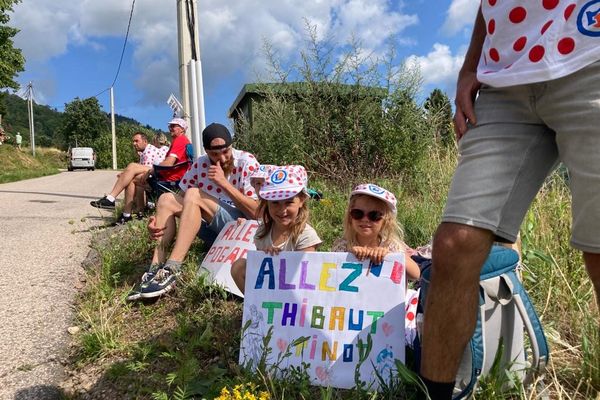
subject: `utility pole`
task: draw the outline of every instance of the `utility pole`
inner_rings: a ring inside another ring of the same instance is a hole
[[[31,81],[27,84],[26,95],[28,102],[28,111],[29,121],[30,139],[32,151],[32,154],[35,158],[35,136],[34,127],[33,104],[33,85]]]
[[[184,109],[186,114],[184,118],[190,122],[191,132],[186,133],[193,143],[195,154],[199,155],[204,153],[200,135],[205,126],[204,101],[203,91],[202,72],[200,57],[199,34],[198,32],[196,0],[177,0],[177,17],[179,52],[179,63],[180,93]]]
[[[113,170],[117,170],[117,158],[116,135],[115,119],[114,106],[114,94],[113,85],[110,88],[110,98],[111,118],[111,122],[112,144],[112,166]]]

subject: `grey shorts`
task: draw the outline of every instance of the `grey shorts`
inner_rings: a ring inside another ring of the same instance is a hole
[[[545,82],[501,88],[483,87],[475,104],[477,126],[471,127],[459,143],[460,158],[451,186],[442,220],[488,229],[501,238],[511,242],[515,241],[522,221],[531,203],[548,175],[560,160],[569,170],[569,181],[572,197],[572,232],[571,243],[574,247],[587,252],[600,253],[600,128],[600,62],[596,62],[566,77]]]
[[[202,221],[200,230],[197,236],[201,239],[208,245],[212,245],[212,244],[220,232],[228,222],[235,221],[239,218],[246,218],[242,212],[236,208],[224,202],[219,201],[217,210],[211,222],[209,223]]]

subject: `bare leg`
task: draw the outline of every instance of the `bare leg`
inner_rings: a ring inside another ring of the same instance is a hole
[[[438,228],[434,240],[432,257],[433,261],[430,287],[427,296],[425,318],[423,332],[421,375],[429,380],[437,382],[454,382],[461,357],[465,347],[475,327],[478,298],[477,295],[480,270],[489,253],[494,238],[490,231],[454,223],[442,223]]]
[[[166,193],[161,195],[157,203],[156,212],[156,226],[164,227],[163,236],[159,239],[154,251],[152,259],[152,264],[164,263],[166,260],[166,253],[175,235],[176,229],[176,222],[175,217],[180,216],[183,209],[183,198],[178,195],[174,195],[170,193]]]
[[[146,194],[144,188],[140,186],[135,185],[134,205],[135,207],[134,208],[136,212],[140,212],[144,210],[146,201]]]
[[[231,270],[231,274],[234,281],[242,293],[244,293],[245,286],[246,270],[246,259],[240,258],[235,261],[232,265]]]
[[[203,217],[206,222],[211,222],[217,208],[217,204],[214,198],[205,194],[196,188],[190,188],[185,193],[183,204],[183,210],[181,214],[179,230],[177,236],[174,247],[169,259],[182,262],[187,254],[192,243],[199,230]]]
[[[124,206],[122,212],[125,213],[131,214],[132,211],[136,188],[135,184],[132,182],[130,183],[129,183],[125,189],[125,193]]]
[[[125,169],[122,173],[120,173],[114,186],[110,193],[115,198],[132,182],[136,175],[141,174],[145,174],[148,170],[150,168],[137,163],[130,163]]]
[[[583,254],[588,274],[593,284],[595,290],[597,303],[597,304],[600,309],[600,254],[590,253],[584,252]],[[599,327],[600,325],[600,315],[599,317]]]

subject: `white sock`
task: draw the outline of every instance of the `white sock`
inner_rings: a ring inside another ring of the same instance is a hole
[[[110,195],[106,195],[106,197],[109,201],[114,202],[115,202],[115,197],[113,197],[113,196],[109,194]]]
[[[123,211],[122,215],[127,218],[132,216],[131,215],[130,213],[124,213]]]

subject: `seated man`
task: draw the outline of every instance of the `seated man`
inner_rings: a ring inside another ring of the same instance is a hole
[[[118,175],[117,180],[112,190],[109,194],[98,200],[89,203],[94,207],[104,209],[115,209],[115,199],[123,190],[127,189],[125,195],[125,202],[123,213],[119,219],[123,223],[131,220],[131,214],[135,192],[135,184],[140,185],[144,183],[147,175],[157,160],[153,158],[161,154],[155,147],[147,143],[147,138],[144,140],[139,140],[138,136],[143,135],[137,132],[134,136],[134,146],[137,151],[142,151],[140,158],[140,163],[130,163],[123,172]],[[187,128],[187,122],[179,118],[175,118],[169,124],[169,128],[173,142],[164,160],[157,164],[164,166],[172,166],[180,162],[187,160],[186,147],[190,142],[185,135],[185,131]],[[187,166],[183,166],[165,172],[166,180],[173,181],[179,180],[187,170]],[[149,147],[148,151],[144,150]]]
[[[252,154],[231,148],[232,138],[226,127],[220,124],[212,123],[203,130],[203,144],[206,154],[198,158],[180,182],[180,187],[185,191],[183,195],[168,193],[163,194],[158,200],[156,216],[149,219],[148,228],[153,238],[158,240],[149,270],[142,278],[141,286],[130,294],[129,300],[156,297],[172,289],[183,261],[196,235],[210,245],[227,222],[243,218],[254,219],[258,205],[256,193],[250,182],[250,175],[260,167],[256,159]],[[176,224],[175,217],[180,217],[180,223],[174,247],[167,261],[166,252],[175,234]]]

